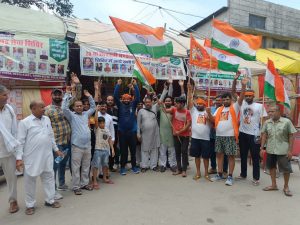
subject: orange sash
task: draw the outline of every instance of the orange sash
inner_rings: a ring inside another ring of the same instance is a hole
[[[232,118],[232,123],[234,130],[234,134],[237,142],[238,142],[239,128],[238,122],[235,110],[234,109],[233,105],[230,105],[229,110],[229,112]],[[215,121],[215,127],[217,127],[221,117],[221,114],[224,108],[224,106],[222,106],[217,109],[218,110],[216,114]]]

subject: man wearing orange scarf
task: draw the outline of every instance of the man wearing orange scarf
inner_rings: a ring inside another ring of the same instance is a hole
[[[229,164],[229,174],[225,183],[226,185],[231,186],[233,185],[233,180],[232,175],[234,170],[235,162],[235,156],[237,153],[237,147],[239,129],[238,126],[238,116],[244,97],[246,86],[248,79],[246,78],[242,80],[242,88],[240,96],[237,102],[233,103],[231,92],[222,94],[223,106],[218,108],[218,110],[212,115],[209,107],[207,111],[209,117],[211,121],[214,121],[216,129],[216,133],[215,150],[217,154],[218,170],[218,174],[212,178],[213,181],[217,181],[222,179],[224,153],[228,156]]]

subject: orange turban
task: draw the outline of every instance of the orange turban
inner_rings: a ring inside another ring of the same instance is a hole
[[[254,91],[250,90],[245,92],[245,96],[254,96]]]
[[[123,94],[122,96],[122,100],[132,100],[132,96],[128,94]]]
[[[207,102],[204,100],[200,98],[199,97],[196,101],[196,104],[202,104],[206,106],[207,106]]]

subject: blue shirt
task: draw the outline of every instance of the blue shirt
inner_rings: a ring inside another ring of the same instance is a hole
[[[62,109],[65,116],[69,122],[71,126],[72,133],[71,134],[71,144],[83,149],[90,149],[91,147],[91,133],[88,123],[89,125],[89,117],[95,112],[96,106],[94,101],[92,97],[90,95],[88,99],[90,104],[90,109],[87,111],[82,112],[82,114],[78,114],[74,112],[72,112],[69,108],[69,104],[72,99],[71,95],[68,93],[66,93],[63,99],[62,105]]]
[[[135,112],[136,112],[136,108],[140,98],[140,93],[137,85],[134,85],[135,95],[135,99],[128,104],[129,105],[123,104],[120,100],[120,95],[119,93],[120,89],[120,85],[117,84],[114,91],[114,99],[119,111],[118,126],[118,130],[122,132],[136,132],[137,130],[137,124]]]

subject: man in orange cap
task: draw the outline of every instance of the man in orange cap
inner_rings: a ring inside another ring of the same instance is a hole
[[[191,131],[192,131],[191,139],[190,156],[195,158],[196,169],[196,173],[193,179],[196,180],[200,179],[201,175],[200,168],[201,158],[203,158],[204,165],[205,171],[205,178],[210,181],[208,172],[210,153],[210,136],[211,124],[205,109],[207,107],[207,103],[204,99],[200,98],[196,99],[194,104],[193,100],[192,87],[189,83],[188,85],[188,109],[190,110],[192,119]]]

